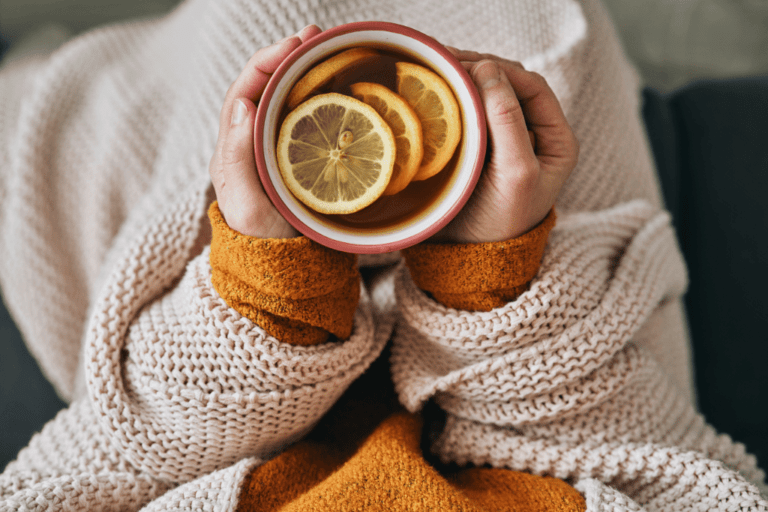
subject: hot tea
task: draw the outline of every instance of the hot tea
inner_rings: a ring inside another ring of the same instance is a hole
[[[316,213],[327,222],[337,224],[353,230],[385,229],[405,222],[432,208],[453,180],[460,157],[463,125],[460,111],[457,107],[455,117],[428,119],[423,122],[425,137],[425,152],[433,151],[427,158],[434,158],[436,151],[428,145],[438,146],[446,140],[435,140],[441,137],[458,139],[455,143],[449,140],[447,145],[453,144],[448,151],[445,147],[442,152],[445,156],[433,170],[423,166],[405,188],[391,195],[382,195],[369,205],[353,213],[337,214]],[[307,71],[302,77],[307,77],[315,67],[321,67],[330,61],[336,65],[332,77],[321,84],[313,83],[309,94],[302,92],[309,97],[332,93],[363,99],[354,85],[362,82],[378,84],[394,92],[398,91],[398,71],[401,77],[410,73],[416,73],[417,84],[420,76],[428,76],[429,80],[442,82],[444,89],[434,92],[429,87],[430,82],[425,78],[427,93],[434,95],[423,101],[433,101],[440,96],[450,95],[455,106],[454,94],[431,66],[413,56],[382,45],[366,45],[340,51],[324,58],[323,62]],[[284,103],[278,122],[280,127],[296,104],[294,90]],[[359,61],[348,66],[348,56],[354,54]],[[300,79],[296,83],[302,85],[309,81]],[[451,126],[446,129],[444,125],[450,122]],[[429,176],[425,171],[437,174]],[[435,123],[444,123],[437,128]],[[454,133],[443,133],[452,129]],[[400,91],[406,96],[408,91]]]

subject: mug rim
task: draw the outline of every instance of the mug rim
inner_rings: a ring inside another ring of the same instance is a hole
[[[322,32],[302,43],[281,63],[269,79],[258,105],[254,129],[254,149],[256,164],[262,186],[273,205],[284,218],[298,231],[309,238],[327,247],[348,253],[367,254],[390,252],[412,246],[434,235],[454,218],[464,206],[473,192],[479,178],[484,162],[487,143],[486,120],[480,96],[469,75],[454,55],[435,39],[413,28],[389,22],[377,21],[362,21],[337,26]],[[478,141],[478,149],[471,173],[463,191],[454,204],[436,220],[415,234],[389,242],[370,244],[360,244],[334,239],[317,232],[300,219],[281,199],[270,178],[263,144],[266,121],[269,104],[276,92],[277,85],[288,70],[304,55],[315,47],[335,37],[360,31],[380,31],[396,33],[414,39],[427,46],[440,55],[444,61],[457,71],[470,97],[477,115]]]

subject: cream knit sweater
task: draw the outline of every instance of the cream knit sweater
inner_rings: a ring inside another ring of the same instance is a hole
[[[568,479],[585,495],[589,510],[768,510],[757,489],[765,477],[741,446],[714,432],[694,410],[689,352],[680,299],[686,287],[685,268],[660,197],[639,115],[638,79],[626,61],[607,16],[597,0],[418,0],[283,0],[188,0],[166,18],[108,27],[77,38],[48,57],[6,65],[0,72],[0,281],[7,304],[46,375],[71,404],[42,430],[0,476],[0,510],[234,510],[241,482],[250,469],[306,433],[376,357],[393,333],[392,374],[402,403],[413,412],[431,398],[449,414],[432,448],[443,460],[511,468]],[[254,51],[313,22],[325,28],[366,18],[406,23],[452,45],[518,59],[550,80],[581,143],[581,160],[558,199],[559,224],[552,233],[540,272],[529,290],[512,303],[486,314],[446,309],[418,290],[403,265],[363,290],[352,336],[343,343],[300,348],[282,343],[228,307],[211,286],[205,211],[211,196],[206,168],[214,147],[220,106],[228,86]]]

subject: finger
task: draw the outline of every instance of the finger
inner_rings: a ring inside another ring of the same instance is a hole
[[[471,73],[480,93],[486,113],[488,130],[491,141],[492,153],[492,159],[498,168],[504,168],[511,167],[521,169],[536,168],[537,164],[535,155],[531,146],[525,119],[521,107],[514,90],[497,62],[492,60],[484,60],[475,64]]]
[[[297,232],[285,221],[270,202],[261,184],[256,168],[253,147],[253,130],[256,108],[255,104],[246,98],[238,98],[234,100],[234,108],[227,137],[222,144],[219,156],[212,161],[211,177],[221,211],[228,225],[233,229],[245,235],[261,238],[285,238],[296,236]]]
[[[233,113],[226,139],[222,143],[219,156],[211,169],[211,178],[216,194],[220,209],[227,223],[231,228],[244,234],[250,234],[254,227],[249,225],[249,221],[256,215],[251,209],[258,203],[259,193],[263,194],[256,170],[252,144],[253,130],[253,120],[255,116],[255,105],[245,97],[233,100]]]
[[[525,69],[521,62],[507,59],[491,54],[465,50],[460,50],[453,48],[452,51],[458,60],[474,63],[484,60],[494,60],[498,62],[503,62],[510,66],[514,66],[523,69]]]
[[[288,55],[299,45],[323,31],[316,25],[308,25],[294,35],[285,38],[268,47],[257,51],[249,60],[244,69],[228,91],[228,97],[232,98],[245,97],[255,102],[263,91],[271,75]]]
[[[467,61],[476,62],[483,59],[482,54],[475,51],[470,51],[458,49],[450,46],[445,46],[458,60],[463,61],[461,60]]]
[[[323,29],[314,24],[312,24],[305,27],[297,34],[300,39],[304,42],[321,33]]]
[[[561,105],[554,92],[543,77],[536,73],[502,63],[501,67],[512,85],[519,101],[528,126],[534,132],[537,156],[545,163],[564,163],[577,157],[578,149],[578,144],[562,109]]]
[[[466,71],[470,72],[477,62],[474,61],[460,61],[460,63]],[[528,134],[530,141],[531,147],[535,154],[536,150],[536,140],[535,135],[533,131],[529,129]],[[504,61],[509,65],[514,65],[518,67],[522,68],[522,65],[518,62],[508,61]],[[455,50],[456,54],[461,51],[448,47],[450,50]]]
[[[486,60],[493,60],[503,64],[505,66],[514,66],[524,70],[524,68],[521,63],[514,61],[509,61],[504,59],[494,58],[492,59],[483,59]],[[470,60],[461,60],[460,62],[462,66],[463,66],[465,70],[470,71],[472,68],[478,61]]]
[[[229,126],[235,99],[245,97],[254,102],[259,99],[271,76],[283,60],[303,42],[313,37],[323,31],[316,25],[308,25],[295,35],[284,39],[268,47],[259,50],[251,57],[241,73],[230,87],[225,97],[221,112],[217,145],[217,149],[226,137]]]
[[[260,50],[251,57],[241,73],[230,87],[226,95],[220,116],[220,129],[219,134],[220,138],[226,134],[234,103],[236,98],[246,98],[252,101],[257,101],[263,92],[269,79],[282,61],[303,42],[298,36],[292,36]]]
[[[465,61],[476,62],[483,60],[483,55],[475,51],[462,50],[458,49],[454,49],[455,51],[454,55],[461,61]]]
[[[253,144],[254,121],[256,113],[256,105],[246,98],[234,99],[234,106],[228,134],[222,144],[217,158],[212,160],[210,172],[220,211],[231,228],[245,235],[260,238],[289,238],[298,234],[276,210],[265,193],[256,169]]]
[[[227,133],[227,137],[223,139],[216,156],[212,161],[210,170],[211,178],[221,210],[228,224],[235,229],[239,229],[233,225],[238,223],[229,214],[230,206],[243,202],[238,200],[243,193],[243,188],[252,195],[257,179],[254,156],[250,150],[251,144],[245,140],[252,134],[252,127],[250,122],[255,105],[247,99],[241,98],[233,101],[233,110]]]

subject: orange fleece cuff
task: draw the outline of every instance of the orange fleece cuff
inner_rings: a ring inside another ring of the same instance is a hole
[[[228,305],[259,325],[271,335],[285,342],[300,345],[311,345],[326,342],[329,332],[342,340],[350,336],[359,296],[360,279],[355,255],[339,252],[320,245],[305,237],[285,239],[261,239],[243,235],[228,226],[217,205],[214,201],[208,212],[212,228],[212,236],[210,258],[213,286]]]
[[[448,307],[464,310],[489,311],[513,300],[526,289],[538,271],[549,234],[555,224],[556,216],[553,208],[545,219],[531,231],[514,239],[500,242],[471,244],[433,244],[423,243],[401,251],[414,281],[421,289],[430,293],[435,300]]]

